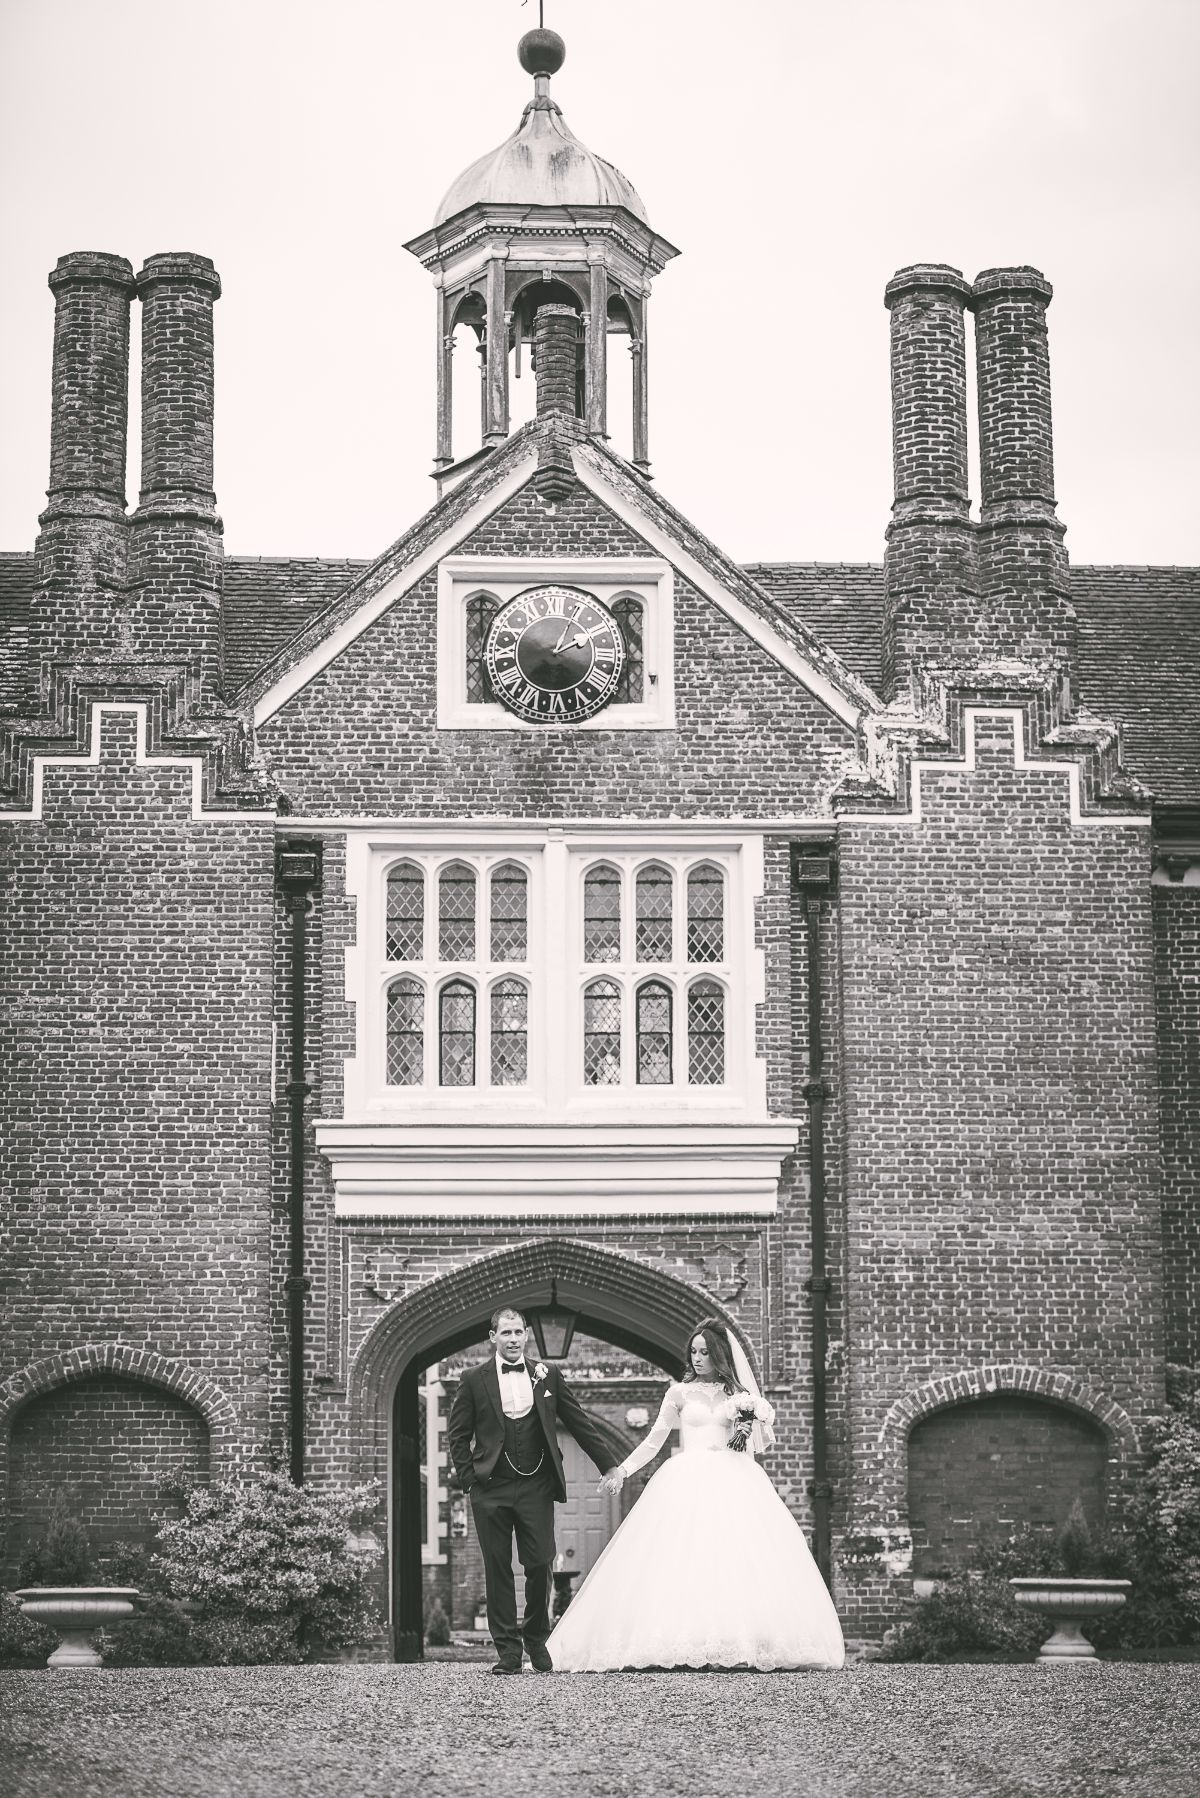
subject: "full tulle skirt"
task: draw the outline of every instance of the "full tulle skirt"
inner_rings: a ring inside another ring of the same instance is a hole
[[[749,1667],[762,1670],[843,1666],[844,1646],[837,1614],[801,1530],[753,1454],[727,1450],[680,1452],[654,1475],[594,1565],[548,1640],[555,1670],[567,1672],[654,1667]]]

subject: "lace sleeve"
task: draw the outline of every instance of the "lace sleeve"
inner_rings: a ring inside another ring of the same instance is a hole
[[[672,1384],[667,1390],[656,1422],[643,1440],[619,1465],[627,1476],[636,1472],[654,1458],[673,1430],[678,1427],[680,1420],[680,1402],[681,1392],[678,1384]]]

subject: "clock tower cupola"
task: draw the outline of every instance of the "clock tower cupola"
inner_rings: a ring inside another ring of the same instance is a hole
[[[556,361],[561,361],[563,307],[574,314],[575,383],[570,408],[591,435],[607,438],[608,338],[626,334],[632,355],[632,465],[648,477],[647,310],[651,280],[678,251],[651,228],[643,202],[626,176],[575,138],[550,94],[550,79],[562,66],[566,52],[561,36],[538,28],[520,39],[520,64],[534,79],[534,94],[507,141],[474,162],[455,180],[439,206],[433,226],[404,246],[432,272],[437,292],[437,439],[434,472],[442,491],[485,454],[506,440],[510,429],[510,380],[532,350],[542,412],[542,371],[537,369],[538,345],[548,334],[534,329],[539,310],[556,307]],[[475,333],[480,353],[482,448],[467,458],[453,441],[453,347],[456,330],[465,325]],[[555,368],[552,411],[563,412],[562,369]]]

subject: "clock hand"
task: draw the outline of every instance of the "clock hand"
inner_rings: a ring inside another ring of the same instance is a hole
[[[569,620],[565,625],[559,640],[552,653],[557,654],[561,652],[569,630],[571,629],[571,623]]]

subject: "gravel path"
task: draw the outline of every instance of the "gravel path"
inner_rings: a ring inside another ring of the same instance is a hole
[[[857,1666],[836,1674],[621,1674],[496,1680],[480,1665],[432,1664],[0,1673],[0,1789],[10,1798],[372,1798],[530,1798],[538,1792],[576,1798],[970,1798],[1193,1798],[1200,1785],[1200,1665],[1106,1663],[1056,1669],[1033,1665]]]

